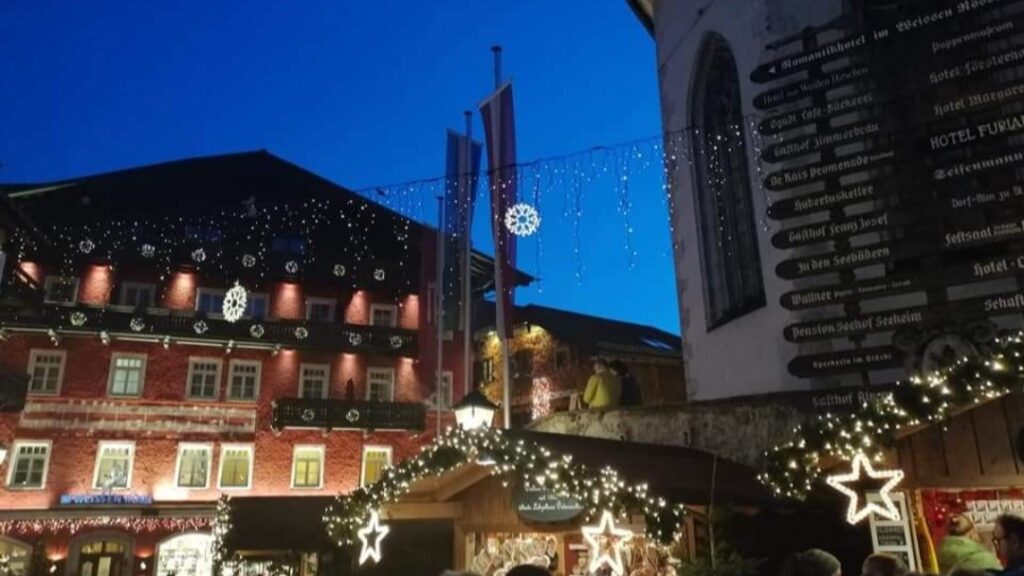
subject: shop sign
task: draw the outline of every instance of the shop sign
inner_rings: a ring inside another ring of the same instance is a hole
[[[911,221],[917,219],[916,213],[882,211],[878,211],[810,225],[791,228],[782,230],[772,235],[770,243],[777,248],[789,248],[848,238],[853,236],[905,226]]]
[[[60,496],[60,505],[77,506],[148,506],[154,504],[151,496],[139,494],[64,494]]]
[[[764,180],[764,184],[767,189],[774,191],[782,191],[812,183],[816,181],[834,178],[858,172],[873,170],[891,164],[895,159],[895,150],[890,149],[872,153],[856,153],[832,160],[801,166],[796,168],[780,170],[769,174]]]
[[[860,349],[800,356],[796,357],[789,362],[788,369],[792,375],[802,378],[832,376],[840,374],[865,372],[899,367],[903,365],[904,353],[891,345]],[[816,397],[812,401],[813,408],[827,408],[840,407],[855,408],[863,404],[863,398],[856,396],[852,390],[847,392],[830,392],[820,400]],[[863,390],[858,390],[857,394],[862,394]]]
[[[762,110],[766,110],[816,94],[825,92],[854,83],[868,76],[869,70],[866,65],[854,65],[839,69],[824,76],[814,77],[763,92],[755,96],[753,103],[755,108]]]
[[[570,521],[581,515],[583,511],[583,505],[577,498],[570,496],[562,496],[539,487],[520,485],[514,496],[514,502],[518,515],[525,521],[540,523],[558,523]]]

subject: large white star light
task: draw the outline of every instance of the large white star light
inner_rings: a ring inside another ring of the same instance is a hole
[[[849,498],[849,504],[847,512],[847,521],[852,524],[856,524],[873,513],[890,520],[895,521],[901,520],[899,512],[889,493],[901,482],[904,476],[903,471],[898,469],[886,470],[876,470],[871,464],[870,460],[864,453],[860,452],[853,458],[851,471],[846,474],[836,474],[826,478],[826,483]],[[885,484],[879,489],[880,502],[865,501],[863,507],[859,506],[860,495],[856,489],[851,488],[845,484],[859,482],[864,475],[873,480],[886,480]]]
[[[380,562],[381,558],[381,543],[390,530],[389,526],[380,523],[379,515],[377,511],[373,511],[367,525],[357,531],[357,534],[361,542],[361,550],[359,558],[359,565],[364,564],[368,559],[372,559],[376,563]]]
[[[581,531],[589,547],[589,572],[597,572],[602,566],[607,565],[615,576],[621,576],[625,573],[622,558],[623,546],[633,535],[632,531],[622,528],[617,528],[612,513],[607,510],[602,513],[600,522],[596,525],[582,527]]]

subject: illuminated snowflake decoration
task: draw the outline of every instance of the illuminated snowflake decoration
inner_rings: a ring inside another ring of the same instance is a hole
[[[354,346],[358,346],[362,344],[363,338],[361,334],[357,333],[350,333],[348,338],[350,343]]]
[[[91,253],[95,248],[95,244],[90,239],[86,238],[80,242],[78,246],[80,251],[85,254]]]
[[[374,271],[373,276],[376,281],[380,282],[384,281],[386,277],[386,271],[382,268],[376,268]]]
[[[191,258],[197,263],[201,263],[206,260],[206,253],[202,248],[198,248],[191,253]]]
[[[298,272],[299,268],[298,263],[294,260],[290,260],[285,263],[285,268],[286,272],[290,274],[294,274]]]
[[[255,266],[256,262],[256,257],[251,254],[245,254],[242,258],[242,265],[246,268],[251,268]]]
[[[143,317],[135,317],[129,322],[130,329],[134,332],[139,332],[143,331],[146,327],[146,323]]]
[[[507,210],[505,216],[505,226],[511,233],[517,236],[524,237],[532,235],[538,231],[541,221],[538,211],[531,205],[524,203],[517,203]]]
[[[401,348],[403,344],[403,339],[399,335],[394,335],[390,337],[390,344],[391,348],[396,349]]]
[[[344,277],[347,271],[345,266],[341,264],[335,264],[333,267],[333,272],[334,276],[339,277]]]
[[[299,327],[295,328],[294,334],[297,339],[302,340],[306,339],[309,335],[308,330],[304,327]]]
[[[140,254],[145,258],[152,258],[155,254],[155,247],[151,244],[146,243],[140,246]]]
[[[82,326],[86,323],[87,319],[86,315],[80,311],[74,311],[70,316],[70,321],[72,325],[77,327]]]
[[[263,337],[265,331],[264,327],[260,324],[253,324],[250,328],[249,332],[252,337],[258,339]]]
[[[222,304],[222,312],[225,319],[229,322],[235,322],[241,318],[245,311],[247,303],[247,292],[245,288],[236,282],[233,287],[226,292]]]
[[[193,328],[196,333],[201,335],[207,332],[209,328],[207,324],[204,320],[198,320],[193,324]]]

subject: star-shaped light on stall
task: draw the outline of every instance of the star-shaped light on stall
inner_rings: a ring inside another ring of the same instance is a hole
[[[367,560],[372,558],[375,563],[381,561],[381,543],[390,530],[389,526],[380,523],[379,515],[377,511],[373,511],[367,525],[357,531],[362,546],[359,558],[359,564],[362,565]]]
[[[583,535],[589,546],[589,572],[595,572],[606,564],[615,576],[621,576],[624,572],[622,557],[623,548],[625,544],[633,535],[632,531],[622,528],[617,528],[612,513],[607,510],[602,513],[600,522],[595,526],[585,526],[581,528]],[[610,541],[610,545],[606,549],[601,540]]]
[[[886,470],[876,470],[871,464],[870,460],[864,453],[860,452],[854,458],[852,462],[852,470],[847,474],[836,474],[826,478],[826,483],[849,498],[849,504],[847,512],[847,519],[849,523],[856,524],[873,513],[893,521],[900,520],[899,512],[889,493],[900,483],[904,476],[903,471],[898,469]],[[859,482],[866,476],[872,480],[885,480],[878,492],[881,502],[877,503],[865,500],[863,507],[859,507],[860,495],[858,490],[846,485]]]

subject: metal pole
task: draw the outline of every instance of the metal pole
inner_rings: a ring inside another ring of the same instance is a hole
[[[508,279],[503,279],[503,258],[504,246],[495,245],[495,280],[497,296],[496,301],[496,316],[499,329],[499,334],[502,362],[502,380],[503,428],[510,429],[510,377],[509,350],[507,334],[512,334],[512,327],[504,324],[511,319],[504,318],[503,302],[505,297],[505,283]],[[495,89],[498,90],[501,86],[501,57],[502,47],[497,45],[492,47],[494,58],[494,73]],[[492,170],[491,177],[498,177],[499,194],[504,195],[504,166],[499,166],[497,170]],[[498,218],[497,226],[502,226],[501,215],[492,214],[492,218]],[[496,185],[492,181],[491,186]],[[497,239],[501,235],[495,235]]]
[[[502,48],[500,45],[496,45],[491,48],[494,58],[494,78],[495,90],[501,87],[502,78],[501,63],[501,58]]]
[[[465,161],[462,165],[468,173],[463,176],[467,193],[461,196],[469,201],[461,208],[465,211],[464,220],[465,226],[462,251],[463,305],[464,355],[464,362],[463,366],[464,374],[464,394],[468,394],[471,390],[472,372],[472,296],[471,279],[472,245],[471,238],[473,197],[474,191],[469,188],[473,185],[472,160],[472,111],[465,111],[466,136],[464,145]]]
[[[439,196],[438,201],[438,218],[435,293],[435,317],[437,337],[437,348],[435,378],[435,395],[436,427],[437,435],[441,434],[441,384],[443,376],[443,347],[444,315],[443,305],[444,301],[444,292],[443,277],[445,254],[445,200],[444,196]]]

